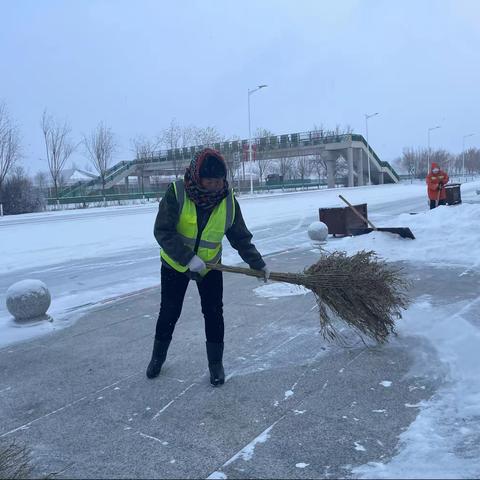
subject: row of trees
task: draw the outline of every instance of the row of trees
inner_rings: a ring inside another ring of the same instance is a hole
[[[71,138],[71,126],[66,122],[59,122],[45,110],[42,116],[40,124],[45,146],[46,161],[54,190],[54,194],[58,199],[58,191],[66,163],[73,152],[81,146],[85,154],[103,180],[115,149],[114,135],[110,129],[101,123],[88,135],[84,134],[80,142],[74,143]],[[17,168],[23,156],[21,138],[18,126],[9,113],[6,105],[3,101],[0,105],[0,216],[4,211],[23,210],[23,207],[19,207],[19,202],[27,208],[32,208],[32,202],[26,200],[26,198],[32,199],[32,195],[20,196],[18,201],[13,202],[11,192],[27,188],[30,181],[22,168]],[[6,185],[7,178],[11,182]]]
[[[65,183],[64,170],[73,153],[79,151],[85,156],[102,181],[102,193],[105,193],[108,171],[118,147],[114,133],[105,123],[101,122],[88,134],[82,134],[79,140],[74,142],[70,123],[55,118],[45,110],[40,120],[40,125],[45,147],[45,158],[48,174],[39,171],[32,181],[20,165],[22,154],[22,142],[18,126],[9,114],[6,104],[0,102],[0,215],[3,207],[6,213],[18,213],[42,208],[44,204],[41,192],[45,192],[47,186],[51,186],[50,196],[58,198],[60,190]],[[182,125],[174,119],[154,137],[137,136],[131,140],[131,150],[137,160],[142,193],[144,191],[142,170],[147,160],[155,157],[160,149],[177,149],[218,143],[228,140],[213,126],[203,128],[192,125]],[[412,177],[425,178],[429,163],[436,162],[453,174],[462,173],[464,165],[466,174],[480,174],[480,149],[471,148],[458,156],[444,150],[434,150],[406,148],[395,163]],[[272,160],[259,158],[253,165],[249,165],[263,183],[268,174],[279,174],[285,179],[305,179],[314,177],[321,181],[327,176],[327,166],[322,154]],[[227,166],[230,179],[234,181],[245,179],[245,165],[239,153],[236,157],[227,156]],[[327,130],[322,126],[313,125],[312,130],[320,135],[334,134],[339,135],[352,133],[352,128],[338,126],[333,130]],[[347,175],[346,161],[340,158],[336,163],[336,178]],[[260,128],[253,133],[253,138],[270,137],[276,135],[268,129]],[[173,173],[177,177],[183,174],[183,163],[173,160]],[[234,136],[227,139],[240,141],[240,137]]]
[[[18,127],[10,116],[5,104],[0,102],[0,215],[3,215],[3,198],[4,184],[7,176],[21,157],[21,147],[20,136]]]
[[[106,177],[114,155],[118,148],[115,135],[105,123],[101,122],[88,134],[82,134],[80,141],[73,141],[71,125],[66,121],[60,121],[44,110],[40,122],[40,126],[45,148],[45,158],[48,176],[40,172],[35,177],[35,183],[38,189],[43,190],[47,184],[52,186],[54,197],[58,199],[60,188],[65,184],[64,170],[73,153],[80,150],[101,179],[103,194],[105,191]],[[0,216],[5,211],[18,210],[19,205],[18,201],[13,208],[11,201],[11,191],[17,191],[20,186],[27,187],[25,170],[16,168],[23,157],[21,139],[18,126],[9,114],[6,104],[1,102],[0,110]],[[210,144],[224,140],[224,136],[213,127],[202,128],[193,126],[182,126],[174,119],[167,128],[163,129],[155,138],[149,139],[143,136],[138,136],[131,140],[131,149],[139,161],[153,157],[161,148],[178,148],[189,146]],[[11,179],[8,192],[5,191],[5,181],[10,175]],[[19,201],[27,208],[31,208],[32,202]],[[35,185],[29,180],[33,189]],[[180,165],[176,174],[180,172]]]
[[[410,148],[406,148],[400,158],[396,159],[394,163],[407,172],[411,178],[425,178],[428,172],[429,165],[433,162],[437,163],[450,174],[459,175],[464,173],[467,175],[475,175],[480,173],[480,149],[474,148],[470,148],[460,154],[456,155],[442,149],[434,150],[430,150],[423,148],[418,149]]]

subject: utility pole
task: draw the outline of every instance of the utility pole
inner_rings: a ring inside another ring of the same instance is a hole
[[[428,130],[428,140],[427,159],[428,169],[427,173],[430,172],[430,132],[433,130],[441,128],[441,126],[437,126],[433,127],[429,127]]]
[[[371,177],[370,156],[370,148],[369,144],[368,127],[368,119],[375,116],[379,115],[378,111],[376,113],[368,115],[369,114],[364,114],[365,116],[366,135],[367,147],[367,155],[368,175],[368,185],[371,185]]]
[[[264,85],[260,85],[253,89],[248,89],[248,121],[249,143],[249,149],[250,183],[250,193],[253,194],[253,178],[252,163],[251,165],[252,159],[252,153],[251,130],[251,126],[250,103],[250,96],[257,91],[263,88],[267,87],[267,85],[263,84]]]

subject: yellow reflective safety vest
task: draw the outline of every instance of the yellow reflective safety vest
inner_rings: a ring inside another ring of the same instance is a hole
[[[235,215],[235,202],[233,192],[229,189],[228,195],[215,207],[211,213],[207,223],[201,234],[200,239],[197,239],[198,235],[197,215],[195,203],[186,194],[183,180],[173,182],[174,189],[179,207],[179,219],[176,228],[184,244],[194,251],[196,245],[198,240],[198,249],[196,253],[205,263],[218,263],[221,257],[222,251],[222,241],[226,231],[230,228],[233,223]],[[160,254],[163,260],[176,270],[180,272],[185,272],[189,268],[173,260],[162,248]],[[204,275],[209,271],[207,270],[201,274]]]

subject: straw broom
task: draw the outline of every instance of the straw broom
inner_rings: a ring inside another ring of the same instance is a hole
[[[334,323],[337,318],[345,322],[362,336],[365,335],[380,343],[387,341],[389,333],[395,333],[395,320],[401,317],[401,310],[408,306],[409,300],[406,293],[409,283],[404,277],[400,268],[390,265],[379,259],[374,251],[362,251],[348,257],[345,252],[335,252],[322,255],[318,261],[300,273],[289,273],[271,272],[270,280],[303,286],[313,292],[319,309],[321,332],[324,338],[332,341],[341,337]],[[262,278],[264,272],[247,268],[227,266],[220,264],[207,264],[207,268]]]

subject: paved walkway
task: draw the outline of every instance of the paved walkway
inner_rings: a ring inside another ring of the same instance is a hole
[[[262,285],[255,280],[241,275],[225,274],[225,367],[228,381],[221,389],[209,385],[202,319],[197,290],[191,284],[164,369],[156,380],[147,380],[144,373],[150,356],[159,299],[158,289],[144,291],[94,308],[72,326],[54,334],[0,350],[0,441],[26,444],[32,451],[38,475],[65,470],[61,476],[72,478],[324,478],[349,476],[350,468],[368,462],[386,460],[394,454],[399,435],[413,421],[419,409],[411,407],[432,394],[436,387],[428,379],[411,376],[411,349],[424,350],[426,361],[436,361],[431,348],[417,339],[396,337],[386,346],[368,347],[358,342],[348,349],[326,343],[319,334],[318,318],[312,294],[267,298],[255,296],[254,289]],[[288,252],[269,257],[274,271],[297,271],[314,262],[319,254],[309,250]],[[439,277],[430,278],[419,270],[411,273],[426,291]]]

